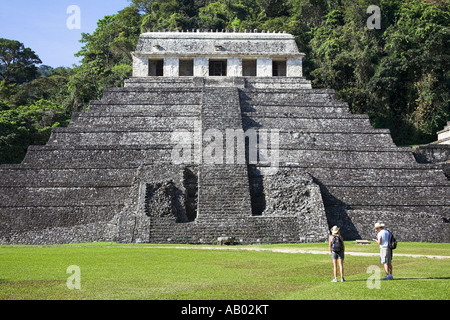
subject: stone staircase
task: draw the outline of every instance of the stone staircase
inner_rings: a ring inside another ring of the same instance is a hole
[[[249,190],[247,164],[227,163],[226,162],[224,149],[227,129],[238,130],[242,130],[242,122],[239,98],[239,93],[237,88],[204,88],[203,101],[201,116],[203,143],[203,156],[202,163],[199,167],[199,200],[198,217],[218,215],[222,217],[227,216],[251,216],[251,207]],[[215,158],[210,161],[205,157],[209,154],[205,150],[208,146],[210,141],[205,141],[207,137],[206,134],[208,130],[212,130],[219,135],[223,142],[217,151],[222,153],[221,161],[215,164],[211,163]]]

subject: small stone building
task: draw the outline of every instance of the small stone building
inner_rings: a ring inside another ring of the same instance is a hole
[[[332,225],[338,225],[345,239],[372,239],[374,222],[381,221],[393,230],[400,241],[450,242],[450,184],[439,165],[417,162],[411,148],[399,148],[393,143],[389,130],[372,128],[367,115],[350,113],[347,103],[336,101],[334,90],[314,89],[302,75],[302,59],[293,36],[285,33],[249,32],[150,32],[142,34],[133,57],[133,77],[125,81],[124,88],[106,88],[100,101],[91,101],[89,112],[75,113],[68,128],[55,128],[45,146],[30,146],[21,165],[0,165],[0,243],[27,243],[38,244],[106,241],[167,243],[214,243],[220,237],[232,237],[239,243],[276,243],[326,241]]]
[[[270,77],[274,76],[287,77],[302,77],[302,57],[305,55],[299,52],[293,36],[285,33],[262,33],[208,32],[149,32],[141,35],[137,48],[133,55],[133,77],[159,76],[164,77],[209,77],[213,76],[236,77]]]
[[[450,145],[450,120],[442,130],[437,133],[438,135],[438,141],[435,143],[437,144]]]

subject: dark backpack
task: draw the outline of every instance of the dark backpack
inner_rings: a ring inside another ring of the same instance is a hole
[[[334,236],[332,240],[332,251],[338,253],[336,252],[340,252],[342,249],[342,245],[341,240],[339,236]]]
[[[396,240],[394,235],[393,235],[392,231],[389,231],[389,235],[388,244],[389,248],[392,250],[396,249],[397,245],[397,240]]]

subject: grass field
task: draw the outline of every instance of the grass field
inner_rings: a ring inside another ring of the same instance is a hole
[[[0,300],[97,300],[126,299],[173,300],[251,300],[336,299],[364,300],[381,299],[406,300],[448,300],[450,296],[450,259],[394,256],[400,254],[450,256],[450,244],[410,243],[400,243],[394,255],[393,266],[395,281],[381,281],[379,289],[368,289],[368,281],[375,277],[367,271],[369,266],[379,266],[383,277],[384,272],[377,256],[352,256],[350,252],[378,253],[378,245],[362,245],[346,242],[345,274],[346,282],[332,283],[332,263],[329,255],[304,253],[289,253],[271,252],[266,249],[294,249],[327,251],[327,244],[264,245],[258,246],[235,246],[222,250],[203,249],[198,246],[183,245],[183,250],[172,245],[126,244],[104,243],[50,246],[0,246]],[[67,268],[74,265],[79,267],[81,289],[68,289],[67,280],[72,274],[67,272]],[[258,247],[266,251],[257,251]]]

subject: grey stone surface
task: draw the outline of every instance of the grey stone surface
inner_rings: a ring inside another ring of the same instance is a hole
[[[299,52],[293,35],[284,33],[234,33],[212,32],[148,32],[141,35],[135,53],[144,54],[151,54],[183,56],[192,56],[196,57],[204,55],[213,55],[217,56],[224,55],[252,55],[269,56],[273,54],[294,56],[299,54]]]
[[[433,143],[428,145],[416,147],[413,149],[414,155],[418,163],[430,163],[435,164],[441,167],[446,176],[450,181],[450,145],[444,144]]]

